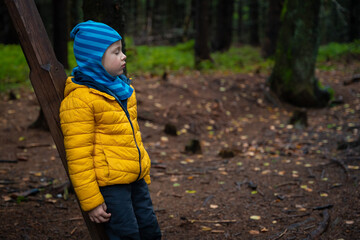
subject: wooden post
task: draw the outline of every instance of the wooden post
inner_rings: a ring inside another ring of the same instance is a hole
[[[63,95],[66,78],[66,74],[62,65],[57,60],[44,26],[35,4],[33,0],[5,0],[9,12],[19,37],[20,43],[30,69],[30,79],[36,95],[44,114],[50,129],[50,132],[53,138],[65,169],[68,175],[67,164],[62,132],[60,127],[59,110]],[[87,213],[82,211],[83,216],[91,236],[93,240],[107,239],[102,225],[91,222]]]

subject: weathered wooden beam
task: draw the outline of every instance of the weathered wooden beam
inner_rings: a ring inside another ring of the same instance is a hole
[[[60,127],[59,110],[63,95],[66,78],[66,74],[63,67],[57,60],[44,26],[35,4],[33,0],[5,0],[9,12],[19,37],[20,43],[30,69],[30,79],[36,95],[44,114],[50,129],[50,132],[53,138],[65,169],[68,175],[66,157],[63,139],[63,135]],[[93,240],[107,239],[102,225],[91,222],[87,213],[82,211],[83,216],[91,236]]]

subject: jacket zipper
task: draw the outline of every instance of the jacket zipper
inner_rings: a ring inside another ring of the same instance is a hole
[[[141,154],[136,138],[134,129],[130,116],[128,112],[117,98],[116,99],[116,100],[119,104],[125,113],[128,119],[132,129],[133,135],[137,150],[138,150],[139,156],[139,167],[140,169],[139,174],[136,180],[137,181],[138,181],[141,175],[142,170],[141,163]]]

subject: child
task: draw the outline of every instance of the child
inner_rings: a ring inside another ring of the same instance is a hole
[[[88,21],[78,24],[71,32],[71,37],[74,41],[74,53],[78,66],[73,69],[72,76],[67,79],[64,93],[65,97],[61,104],[60,111],[61,126],[63,134],[70,177],[82,209],[88,212],[90,219],[97,223],[105,223],[105,231],[110,239],[161,239],[161,232],[154,212],[147,185],[150,181],[150,159],[143,145],[137,119],[137,109],[135,91],[130,84],[130,80],[123,75],[126,57],[122,51],[121,36],[113,29],[105,24],[92,21]]]

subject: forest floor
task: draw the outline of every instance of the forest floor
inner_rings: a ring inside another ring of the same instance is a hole
[[[289,120],[295,108],[289,105],[269,101],[264,93],[266,76],[259,74],[224,74],[202,75],[196,72],[189,76],[167,76],[167,80],[154,77],[139,77],[134,80],[134,85],[137,90],[139,117],[143,140],[152,160],[152,183],[149,187],[158,219],[165,239],[311,239],[317,236],[321,239],[360,239],[360,197],[359,184],[360,146],[350,146],[338,151],[339,142],[354,143],[359,135],[360,121],[360,82],[344,85],[351,75],[352,69],[359,69],[359,65],[351,64],[331,71],[315,71],[322,84],[332,86],[336,90],[335,99],[342,99],[343,103],[332,107],[306,110],[308,126],[302,129],[290,124]],[[38,117],[39,107],[34,93],[27,89],[19,89],[16,99],[9,99],[8,94],[0,96],[0,239],[90,239],[75,197],[74,193],[65,191],[67,177],[49,132],[27,128]],[[164,128],[168,123],[176,127],[177,136],[166,134]],[[190,141],[198,152],[191,154]],[[200,142],[201,152],[195,146]]]

